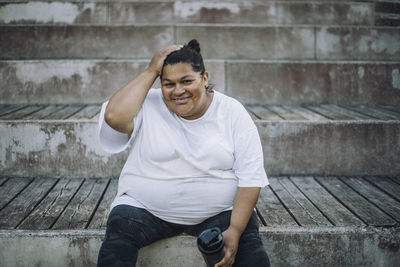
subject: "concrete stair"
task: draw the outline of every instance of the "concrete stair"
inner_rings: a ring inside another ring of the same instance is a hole
[[[266,169],[272,184],[264,190],[257,206],[263,240],[274,266],[394,266],[399,262],[400,236],[399,224],[400,124],[400,2],[393,0],[344,1],[340,0],[288,1],[207,1],[127,1],[22,1],[0,0],[0,205],[0,266],[94,266],[104,229],[109,204],[116,190],[116,181],[128,152],[110,155],[100,149],[97,139],[97,120],[101,103],[145,68],[154,52],[167,44],[188,42],[192,38],[198,38],[214,88],[234,97],[245,105],[258,127],[264,148]],[[138,266],[201,266],[202,260],[191,237],[185,235],[155,243],[141,252]]]

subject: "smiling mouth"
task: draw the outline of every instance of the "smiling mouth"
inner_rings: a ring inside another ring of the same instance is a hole
[[[191,97],[190,95],[189,97],[173,98],[172,101],[177,104],[186,104],[189,100]]]

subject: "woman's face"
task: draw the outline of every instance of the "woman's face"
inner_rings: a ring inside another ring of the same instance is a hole
[[[163,70],[161,83],[162,87],[162,91],[166,104],[173,112],[182,117],[189,120],[193,120],[201,117],[206,111],[212,99],[212,94],[206,92],[206,86],[208,86],[208,74],[206,71],[203,76],[198,72],[194,71],[189,63],[179,63],[171,65],[166,65]]]

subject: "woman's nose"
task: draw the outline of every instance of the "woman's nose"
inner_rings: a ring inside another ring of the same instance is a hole
[[[175,88],[175,92],[173,93],[177,94],[181,94],[185,92],[184,86],[183,85],[178,83]]]

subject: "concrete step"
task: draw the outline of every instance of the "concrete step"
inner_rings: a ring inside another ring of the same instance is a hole
[[[287,25],[297,24],[326,25],[375,25],[375,4],[367,2],[356,2],[334,1],[329,2],[305,1],[288,2],[282,1],[163,1],[109,1],[105,2],[89,1],[77,2],[73,1],[31,2],[14,3],[16,1],[1,1],[5,2],[0,6],[0,24],[69,24],[111,25],[166,24],[193,23],[224,23],[247,24],[274,24]]]
[[[386,177],[382,176],[350,177],[270,177],[270,185],[262,189],[257,206],[260,228],[260,234],[273,266],[331,266],[339,264],[343,266],[395,266],[400,260],[399,248],[400,244],[400,200],[397,193],[400,188],[400,180],[398,176]],[[103,237],[110,204],[116,192],[117,186],[117,179],[92,179],[12,178],[0,177],[0,256],[3,266],[96,266],[98,251]],[[184,234],[157,242],[139,251],[138,266],[205,266],[195,244],[195,238]]]
[[[327,105],[313,105],[293,106],[283,105],[247,106],[254,119],[259,131],[264,149],[264,159],[266,171],[270,175],[312,174],[317,175],[392,175],[400,173],[400,145],[398,141],[400,130],[400,107],[391,105],[379,106],[351,105]],[[128,150],[115,155],[108,154],[100,148],[97,138],[97,120],[100,105],[1,105],[0,126],[0,170],[3,175],[25,177],[118,177],[128,154]]]
[[[216,90],[224,92],[247,104],[281,104],[290,105],[327,103],[352,105],[365,104],[381,104],[396,105],[400,103],[400,62],[374,61],[318,61],[270,60],[266,61],[252,60],[206,60],[205,64]],[[0,64],[0,97],[0,104],[44,104],[48,103],[59,104],[88,104],[101,103],[117,90],[146,68],[149,60],[28,60],[12,61],[2,60]],[[159,87],[158,79],[153,87]]]
[[[186,43],[191,39],[196,37],[202,45],[203,56],[207,59],[287,59],[346,60],[378,60],[396,61],[400,60],[400,34],[399,27],[351,26],[304,26],[300,25],[278,26],[223,24],[180,24],[175,26],[129,26],[125,25],[117,26],[66,25],[0,26],[0,59],[92,59],[101,58],[128,59],[149,58],[160,48],[173,43]]]

